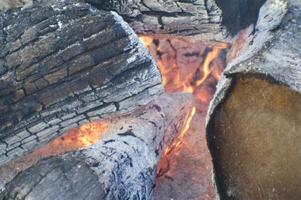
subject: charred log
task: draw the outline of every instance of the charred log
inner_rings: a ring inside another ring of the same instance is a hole
[[[163,149],[170,146],[177,135],[187,115],[191,109],[191,105],[186,103],[191,97],[183,94],[163,95],[147,106],[140,108],[129,114],[102,122],[108,124],[108,128],[101,141],[85,149],[49,158],[41,161],[24,171],[20,173],[11,181],[6,185],[5,189],[0,195],[0,199],[11,199],[20,198],[61,200],[62,199],[89,199],[93,200],[98,199],[151,199],[156,173],[156,168]]]
[[[285,1],[281,0],[273,1],[268,0],[261,9],[255,33],[250,40],[245,51],[228,66],[219,84],[217,92],[209,110],[207,122],[207,134],[208,144],[213,158],[216,183],[221,199],[239,200],[244,199],[288,199],[297,200],[301,197],[300,186],[301,171],[300,166],[300,148],[301,90],[301,78],[300,74],[301,66],[301,40],[300,36],[301,26],[301,1]]]
[[[129,23],[136,33],[143,34],[162,34],[185,35],[197,35],[202,37],[205,39],[217,39],[218,37],[222,38],[221,31],[222,33],[221,20],[221,11],[214,0],[169,0],[165,1],[153,0],[137,0],[133,1],[111,0],[106,1],[100,0],[84,0],[99,9],[110,10],[114,10],[119,14]]]
[[[228,34],[225,32],[229,32],[233,36],[239,31],[247,27],[252,24],[256,24],[258,17],[259,10],[266,0],[229,0],[225,1],[217,0],[170,0],[166,1],[154,0],[137,0],[133,1],[111,0],[67,0],[75,3],[80,2],[86,2],[101,10],[115,11],[123,17],[134,29],[136,33],[143,34],[160,34],[185,35],[196,35],[200,38],[206,40],[212,39],[217,40],[225,40]],[[24,5],[24,4],[29,5],[32,1],[36,4],[50,4],[58,0],[29,0],[9,1],[5,0],[2,5],[2,9],[6,9]]]
[[[162,34],[185,35],[197,35],[202,38],[207,40],[212,39],[223,39],[221,21],[221,10],[217,5],[214,0],[170,0],[166,1],[152,0],[137,0],[133,1],[113,0],[65,0],[75,4],[79,2],[86,2],[95,7],[101,10],[114,11],[121,15],[131,26],[137,34]],[[23,5],[28,6],[32,3],[42,5],[50,5],[57,2],[59,0],[18,0],[10,1],[6,0],[1,4],[0,2],[0,10],[6,10],[12,8],[19,7]]]
[[[130,27],[116,13],[96,10],[86,3],[71,4],[58,1],[50,5],[36,4],[30,7],[7,12],[0,16],[0,137],[0,165],[33,149],[38,145],[42,145],[72,127],[77,126],[90,120],[99,119],[117,112],[125,112],[131,110],[138,105],[146,104],[155,96],[162,92],[161,79],[159,71],[155,66],[151,57],[145,49],[139,42],[137,37]]]

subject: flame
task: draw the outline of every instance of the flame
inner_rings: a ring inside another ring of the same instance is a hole
[[[197,100],[201,102],[208,102],[208,98],[209,94],[204,95],[202,90],[200,89],[205,81],[211,77],[213,77],[214,81],[218,81],[223,70],[225,64],[221,63],[220,55],[222,50],[226,49],[230,46],[225,43],[217,43],[214,45],[207,48],[207,55],[205,49],[198,50],[197,46],[190,49],[194,50],[192,53],[196,59],[195,63],[189,61],[183,62],[186,58],[180,55],[184,45],[185,49],[189,49],[185,44],[186,40],[178,38],[169,39],[156,38],[153,36],[139,36],[140,40],[149,50],[155,59],[162,76],[162,81],[166,92],[182,92],[194,94]],[[156,45],[154,40],[163,41],[163,45]],[[176,47],[173,46],[173,40],[175,44],[176,43],[183,44],[182,46]],[[201,57],[206,56],[204,59]]]
[[[151,45],[153,42],[153,37],[149,36],[140,36],[139,39],[142,43],[142,45],[143,43],[145,47],[146,45],[146,47]]]
[[[203,67],[203,72],[204,74],[202,78],[196,81],[196,82],[195,86],[198,87],[204,82],[211,73],[213,71],[210,68],[210,63],[220,55],[221,50],[226,48],[229,46],[221,42],[221,44],[219,45],[214,47],[212,51],[208,53],[207,57],[205,59]],[[217,76],[220,77],[220,76],[221,75]],[[202,70],[201,68],[200,70]]]
[[[184,140],[183,139],[190,127],[191,123],[192,120],[196,112],[196,107],[193,107],[190,113],[188,113],[184,121],[184,125],[182,130],[181,130],[179,135],[175,142],[169,147],[167,147],[164,151],[163,155],[167,155],[168,154],[174,149],[179,149],[179,148],[183,143]]]
[[[194,41],[190,39],[165,37],[159,36],[140,36],[140,40],[149,50],[156,62],[162,76],[162,81],[166,92],[181,92],[193,94],[196,100],[195,105],[185,118],[183,128],[179,131],[178,136],[170,146],[165,148],[157,169],[158,185],[162,184],[166,184],[166,179],[176,178],[180,179],[183,177],[182,173],[192,181],[190,183],[192,188],[201,187],[200,192],[195,200],[202,199],[214,199],[214,189],[210,178],[212,167],[211,158],[208,150],[206,146],[204,130],[204,112],[206,112],[208,105],[215,91],[215,87],[226,65],[226,55],[229,45],[225,43],[210,42],[210,43]],[[182,164],[187,162],[187,163],[193,162],[197,165],[189,167]],[[174,184],[185,183],[180,180],[176,180]],[[169,188],[174,185],[170,183]]]
[[[166,92],[182,92],[194,94],[195,98],[200,102],[204,103],[208,103],[214,91],[206,86],[205,82],[209,83],[213,82],[215,83],[211,85],[215,85],[221,74],[225,66],[225,63],[220,57],[222,50],[226,49],[230,46],[225,43],[216,43],[212,46],[205,48],[199,48],[208,45],[206,44],[192,44],[181,38],[157,38],[153,36],[144,36],[139,37],[141,42],[147,47],[152,55],[155,59],[162,76],[162,81]],[[192,119],[196,112],[197,108],[193,107],[192,111],[188,114],[184,124],[184,128],[180,131],[179,136],[174,144],[166,149],[163,155],[170,153],[174,149],[179,149],[185,140],[184,137],[190,128]],[[184,48],[193,56],[186,56],[182,53]],[[179,45],[176,48],[175,45]]]
[[[41,151],[48,154],[57,154],[78,149],[84,148],[96,143],[101,137],[103,133],[107,131],[108,126],[106,123],[100,122],[92,122],[90,123],[84,124],[77,128],[72,129],[63,135],[57,138],[44,147],[43,147],[39,150]]]
[[[95,143],[100,140],[102,135],[106,132],[108,128],[108,124],[104,122],[94,122],[84,124],[77,128],[72,129],[68,131],[61,136],[55,139],[46,145],[21,158],[11,162],[10,165],[19,172],[31,166],[40,160],[47,157],[52,156],[79,149],[85,148]]]

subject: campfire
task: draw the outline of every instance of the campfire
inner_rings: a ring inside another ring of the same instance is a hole
[[[5,0],[0,3],[0,9],[9,9],[0,16],[0,199],[160,199],[164,200],[179,199],[209,200],[218,199],[298,199],[301,194],[299,190],[301,173],[299,169],[299,123],[300,83],[299,72],[301,68],[299,38],[301,3],[283,0],[233,1],[206,0],[185,1],[169,0],[165,1],[145,0],[130,1],[66,0],[42,0],[19,2],[9,2]]]
[[[205,198],[210,199],[214,197],[214,191],[211,179],[211,172],[212,168],[209,153],[206,147],[204,129],[200,127],[199,123],[204,121],[204,115],[207,109],[208,104],[214,93],[215,87],[226,64],[226,53],[229,46],[224,43],[207,43],[187,40],[178,37],[174,38],[169,38],[146,36],[141,36],[140,41],[148,48],[159,67],[162,77],[164,88],[167,93],[190,93],[194,96],[190,103],[194,105],[186,115],[182,128],[179,131],[178,136],[173,143],[164,150],[160,163],[157,169],[157,185],[160,185],[164,180],[177,179],[173,174],[182,174],[184,169],[177,169],[178,164],[183,158],[182,152],[185,151],[194,154],[199,154],[199,156],[194,155],[194,160],[199,162],[200,166],[196,169],[188,167],[188,175],[198,174],[205,177],[204,179],[195,183],[195,188],[202,187],[203,190],[195,195],[201,198]],[[78,128],[74,128],[68,131],[48,144],[36,150],[32,153],[20,159],[11,162],[2,173],[9,174],[17,173],[26,169],[44,158],[88,147],[98,142],[102,137],[102,133],[107,132],[108,127],[108,123],[103,121],[99,122],[94,122],[83,124]],[[157,191],[158,198],[162,198],[164,189]],[[197,141],[192,145],[191,139]],[[169,185],[165,182],[163,188]],[[174,184],[175,180],[170,183]],[[190,132],[189,136],[186,135]]]

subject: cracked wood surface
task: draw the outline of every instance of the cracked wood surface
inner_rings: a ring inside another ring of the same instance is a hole
[[[221,11],[214,0],[168,0],[164,1],[160,0],[135,0],[131,1],[115,0],[109,0],[105,2],[98,0],[85,0],[100,9],[113,10],[120,14],[133,28],[138,34],[163,34],[186,35],[197,35],[205,39],[217,39],[218,37],[222,38],[221,15]]]
[[[301,91],[301,48],[300,44],[301,20],[301,1],[281,0],[274,1],[268,0],[261,9],[259,17],[254,34],[249,35],[246,45],[242,53],[228,65],[218,85],[216,94],[210,105],[207,117],[207,137],[209,148],[213,157],[216,184],[222,199],[299,199],[301,190],[293,188],[301,186],[293,182],[300,177],[299,163],[295,168],[295,163],[299,158],[299,151],[295,152],[296,144],[291,141],[299,142],[298,137],[300,131],[299,122],[299,104],[297,104]],[[218,142],[220,138],[228,140],[237,141],[226,146]],[[238,166],[245,171],[244,178],[240,179],[241,175],[237,167]],[[227,170],[230,165],[232,174],[225,174],[223,170]],[[238,190],[237,179],[244,189]],[[221,156],[228,159],[227,163],[222,161]],[[227,134],[229,139],[222,137],[223,133]],[[236,101],[236,108],[231,104]],[[245,151],[244,157],[239,155]],[[225,127],[222,132],[219,127]],[[252,149],[247,145],[252,143]],[[236,155],[237,161],[232,160]],[[233,152],[229,154],[220,152]],[[256,137],[259,138],[255,144]],[[242,108],[245,102],[246,107]],[[233,177],[229,180],[229,176]]]
[[[89,5],[84,3],[72,4],[61,2],[49,5],[37,4],[33,6],[4,13],[0,16],[0,141],[0,165],[51,140],[70,128],[95,119],[99,119],[117,112],[126,112],[139,105],[146,104],[155,96],[163,92],[160,74],[149,54],[139,42],[137,37],[133,31],[116,13],[96,10]]]
[[[218,40],[225,40],[226,34],[223,35],[221,22],[222,20],[222,11],[216,4],[215,0],[157,0],[133,0],[129,1],[119,0],[108,0],[104,1],[100,0],[67,0],[75,3],[84,1],[102,10],[115,11],[123,17],[125,21],[127,21],[137,34],[160,34],[185,35],[197,35],[198,39],[211,40],[211,39]],[[8,9],[16,6],[20,6],[21,2],[17,2],[14,4],[4,1],[4,8]],[[45,1],[47,0],[34,0],[35,5],[43,3],[49,4],[58,0]],[[26,5],[30,5],[28,0]]]
[[[103,121],[108,124],[108,129],[104,134],[103,138],[95,144],[85,149],[79,150],[61,155],[51,157],[40,161],[36,164],[19,174],[5,186],[5,188],[0,194],[0,199],[12,199],[19,198],[59,200],[64,199],[89,199],[93,200],[98,199],[152,199],[152,195],[155,181],[156,171],[156,167],[164,149],[170,146],[176,137],[192,107],[191,100],[192,96],[184,94],[166,94],[161,96],[149,104],[125,115]]]
[[[194,35],[197,39],[208,40],[213,40],[228,41],[240,31],[252,24],[256,24],[260,7],[267,0],[133,0],[129,1],[119,0],[67,0],[75,3],[80,2],[86,2],[102,10],[115,11],[123,17],[125,21],[127,21],[138,34],[165,34],[185,36],[190,36]],[[9,1],[7,0],[3,0],[2,6],[6,9],[22,5],[24,2],[20,0]],[[37,4],[45,3],[50,4],[58,0],[32,0]],[[30,0],[25,0],[27,6],[29,6],[31,2]]]

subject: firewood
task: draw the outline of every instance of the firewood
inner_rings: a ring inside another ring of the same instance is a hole
[[[221,36],[221,9],[216,4],[214,0],[185,0],[181,1],[173,0],[162,1],[154,0],[140,0],[134,1],[110,0],[105,2],[100,0],[84,0],[90,3],[100,9],[113,10],[120,14],[133,28],[137,33],[150,34],[165,34],[188,35],[192,35],[197,34],[205,38]]]
[[[0,193],[0,199],[21,199],[26,198],[39,200],[44,199],[58,200],[75,199],[151,199],[154,186],[154,179],[156,175],[156,167],[160,158],[161,154],[165,148],[170,147],[179,132],[183,127],[184,122],[192,109],[192,105],[186,102],[191,102],[191,96],[184,94],[166,94],[155,100],[146,106],[138,109],[128,114],[99,122],[105,123],[107,128],[102,134],[102,139],[95,144],[85,149],[79,150],[61,155],[54,156],[40,161],[18,175],[6,185],[4,191]]]
[[[214,40],[227,41],[231,40],[228,33],[235,35],[241,30],[252,24],[255,24],[258,17],[259,9],[266,0],[163,0],[137,0],[133,1],[113,0],[64,0],[75,3],[82,2],[86,2],[95,7],[101,10],[115,11],[123,17],[132,27],[136,33],[149,35],[158,34],[162,34],[186,36],[194,36],[198,39],[207,40]],[[10,8],[18,7],[23,5],[28,6],[32,4],[46,4],[50,5],[59,0],[3,0],[2,6],[0,2],[0,10],[6,10]]]
[[[224,39],[221,22],[222,16],[222,10],[217,5],[214,0],[188,0],[183,1],[173,0],[164,1],[152,0],[137,0],[133,1],[113,0],[101,1],[103,0],[64,0],[66,1],[75,3],[80,2],[86,2],[99,9],[102,10],[114,11],[121,15],[131,26],[137,34],[161,34],[184,35],[197,35],[202,38],[207,40],[212,39]],[[51,4],[57,0],[27,0],[27,5],[33,1],[34,4]],[[17,3],[9,2],[9,5],[5,0],[3,7],[4,10],[22,5],[21,3]],[[0,5],[0,11],[1,9],[1,3]]]
[[[85,3],[68,4],[63,1],[58,1],[49,5],[36,4],[32,6],[3,13],[0,17],[0,149],[0,166],[15,157],[21,156],[26,152],[31,151],[37,147],[42,145],[73,127],[78,126],[91,120],[99,119],[118,112],[127,112],[140,105],[147,104],[156,96],[162,93],[161,76],[150,55],[140,43],[135,33],[116,13],[98,10]]]
[[[300,73],[301,67],[301,1],[268,0],[261,9],[255,33],[249,39],[245,49],[238,57],[229,64],[218,86],[218,90],[210,106],[207,118],[207,136],[209,148],[213,158],[216,186],[222,200],[230,199],[235,200],[285,199],[296,200],[301,198],[300,182],[301,176],[300,162],[301,154],[300,147],[301,139],[300,135],[301,129],[300,121],[301,117],[301,77]]]

